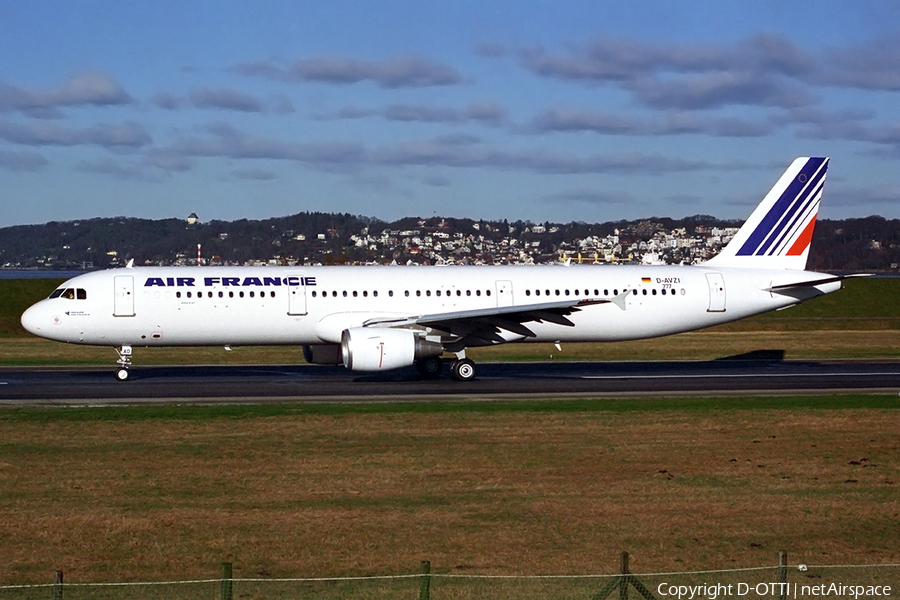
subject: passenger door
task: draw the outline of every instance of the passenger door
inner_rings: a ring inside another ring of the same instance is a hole
[[[708,282],[710,298],[708,312],[725,312],[726,308],[726,296],[724,279],[722,273],[708,273],[706,276]]]
[[[132,276],[117,276],[114,277],[114,311],[113,316],[118,317],[131,317],[135,316],[134,303],[134,285]]]

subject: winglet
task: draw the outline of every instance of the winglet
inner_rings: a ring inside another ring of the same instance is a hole
[[[828,157],[800,157],[792,163],[754,211],[735,236],[721,252],[706,264],[716,266],[730,266],[792,269],[805,270],[810,246],[829,161]]]

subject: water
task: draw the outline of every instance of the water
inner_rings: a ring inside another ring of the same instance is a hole
[[[68,279],[85,273],[88,271],[64,270],[39,270],[41,269],[25,270],[0,269],[0,279]]]

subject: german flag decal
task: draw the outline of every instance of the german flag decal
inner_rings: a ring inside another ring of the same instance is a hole
[[[642,283],[651,283],[651,278],[647,277],[643,277],[642,279]]]

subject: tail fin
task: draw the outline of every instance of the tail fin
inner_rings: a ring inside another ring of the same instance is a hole
[[[805,270],[812,236],[821,197],[829,159],[825,157],[800,157],[793,162],[747,220],[735,236],[719,254],[705,264],[716,266],[736,266],[740,267]]]

